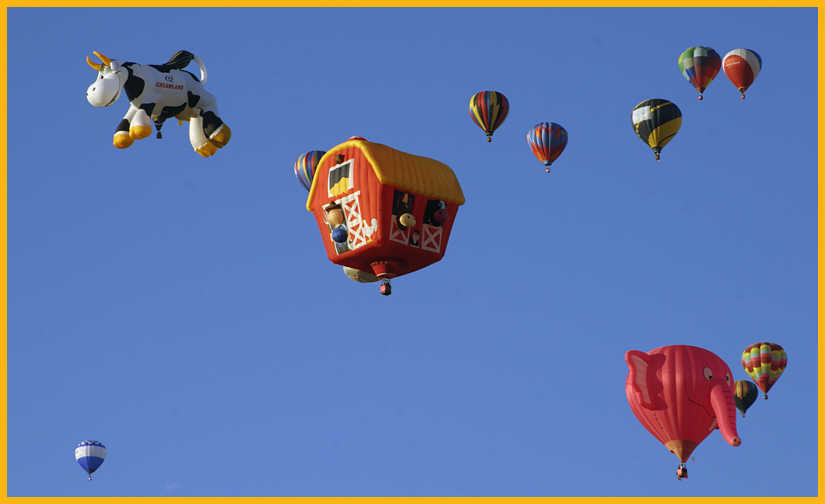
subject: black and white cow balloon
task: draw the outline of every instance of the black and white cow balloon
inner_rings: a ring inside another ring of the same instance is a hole
[[[129,109],[117,127],[113,139],[114,146],[121,149],[129,147],[135,139],[143,139],[151,134],[153,121],[157,132],[157,138],[161,138],[160,128],[165,120],[174,117],[182,121],[189,121],[189,137],[194,150],[203,156],[208,157],[227,144],[231,136],[231,129],[218,117],[217,102],[214,96],[202,87],[207,78],[206,68],[201,60],[190,52],[181,50],[175,53],[166,64],[158,65],[149,65],[113,60],[93,50],[101,62],[95,62],[87,56],[86,61],[99,75],[87,90],[86,97],[90,104],[96,107],[109,106],[117,100],[122,88],[130,102]],[[184,69],[193,59],[200,68],[200,79]]]

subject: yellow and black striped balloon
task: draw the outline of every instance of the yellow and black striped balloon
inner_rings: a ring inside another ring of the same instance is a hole
[[[682,120],[681,112],[677,106],[668,100],[660,99],[648,99],[638,104],[633,110],[631,116],[632,125],[637,136],[653,150],[656,160],[659,160],[661,150],[675,135],[679,131]]]

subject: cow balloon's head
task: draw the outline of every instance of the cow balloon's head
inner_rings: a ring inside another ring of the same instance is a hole
[[[86,60],[90,67],[98,72],[97,79],[87,88],[86,97],[90,104],[96,107],[103,107],[108,106],[115,102],[118,98],[122,89],[128,78],[128,70],[122,66],[120,62],[109,58],[96,51],[93,52],[102,62],[94,62],[87,55]]]

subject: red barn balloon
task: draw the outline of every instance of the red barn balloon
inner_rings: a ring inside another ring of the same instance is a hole
[[[738,446],[741,442],[736,430],[736,411],[732,389],[733,383],[731,372],[725,362],[710,351],[697,347],[682,345],[661,347],[646,353],[634,350],[628,351],[625,356],[629,371],[626,382],[626,394],[632,411],[642,425],[683,463],[687,461],[693,451],[713,430],[718,428],[726,441],[733,446]]]
[[[368,141],[360,137],[353,138],[329,150],[319,161],[306,204],[306,209],[314,214],[329,258],[333,263],[373,274],[380,279],[387,279],[410,273],[438,261],[443,257],[458,208],[466,201],[455,174],[447,165],[435,160],[402,152],[382,144]],[[382,294],[389,294],[389,285],[386,281],[381,290]]]

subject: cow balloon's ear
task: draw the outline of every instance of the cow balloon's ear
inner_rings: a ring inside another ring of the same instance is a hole
[[[634,350],[630,350],[624,355],[629,368],[628,384],[636,395],[639,403],[643,406],[649,409],[659,409],[663,406],[659,396],[662,387],[657,377],[656,370],[658,361],[646,353]]]

